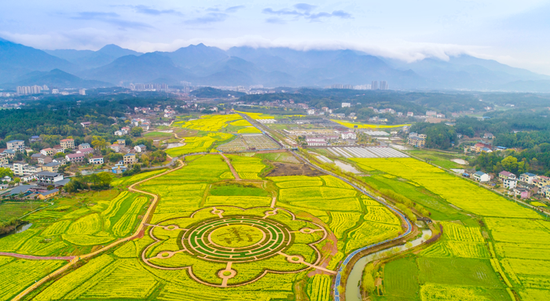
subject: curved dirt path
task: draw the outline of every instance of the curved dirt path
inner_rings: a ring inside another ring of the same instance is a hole
[[[135,233],[131,236],[118,240],[94,252],[87,254],[73,257],[68,264],[44,277],[17,295],[11,300],[20,300],[38,287],[54,277],[58,276],[66,271],[80,260],[83,259],[87,259],[95,256],[120,244],[140,237],[142,232],[147,226],[148,221],[157,205],[159,199],[158,195],[136,189],[135,186],[175,171],[181,169],[184,165],[183,161],[179,160],[181,165],[176,168],[135,183],[128,187],[129,191],[145,194],[153,197],[153,200]]]
[[[0,256],[6,256],[24,259],[33,260],[65,260],[69,261],[75,258],[75,256],[55,257],[46,257],[29,255],[25,255],[21,254],[13,253],[0,252]]]

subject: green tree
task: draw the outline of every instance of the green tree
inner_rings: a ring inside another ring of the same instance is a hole
[[[143,132],[143,128],[139,127],[134,127],[130,130],[130,134],[134,137],[141,137],[141,136]]]
[[[8,176],[12,178],[13,178],[14,175],[12,171],[8,168],[0,168],[0,178],[2,178],[6,176]]]

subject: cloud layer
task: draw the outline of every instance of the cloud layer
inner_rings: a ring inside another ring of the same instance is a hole
[[[305,19],[311,21],[320,21],[321,19],[335,17],[343,19],[347,19],[352,17],[352,15],[342,10],[335,10],[330,13],[328,12],[323,12],[313,13],[317,6],[304,3],[299,3],[294,5],[292,9],[286,8],[275,10],[271,8],[265,8],[261,11],[265,14],[279,16],[277,17],[272,17],[265,20],[269,23],[280,24],[284,24],[288,21],[293,20]],[[293,17],[293,19],[286,19],[278,18],[278,17]]]
[[[99,0],[79,2],[64,0],[34,1],[32,6],[26,1],[0,1],[0,37],[37,48],[48,49],[72,48],[96,50],[109,43],[140,51],[174,50],[180,47],[199,43],[226,48],[237,46],[268,47],[273,46],[290,47],[296,49],[355,49],[382,56],[410,61],[431,57],[445,59],[452,54],[467,53],[544,73],[550,74],[550,40],[546,39],[550,9],[547,0],[523,0],[520,6],[512,0],[453,0],[434,2],[398,0],[392,1],[348,1],[324,0],[311,3],[285,0],[268,2],[264,1],[229,2],[220,0],[188,1],[160,0],[153,2],[145,0]]]

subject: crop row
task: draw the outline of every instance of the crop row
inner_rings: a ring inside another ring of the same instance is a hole
[[[338,239],[343,239],[343,232],[355,226],[361,217],[361,213],[347,212],[330,212],[332,219],[329,225],[330,229],[331,229]]]
[[[308,294],[311,301],[327,301],[331,300],[331,286],[332,280],[330,276],[326,275],[314,275],[311,283],[308,288]]]
[[[439,195],[451,203],[463,209],[482,216],[496,216],[505,217],[534,218],[538,219],[542,218],[538,214],[531,210],[523,207],[500,196],[463,179],[458,178],[428,164],[411,158],[391,158],[373,159],[353,158],[352,160],[358,163],[361,168],[374,169],[416,182],[432,192]]]
[[[200,119],[191,120],[182,125],[183,128],[192,129],[202,131],[209,131],[216,132],[226,127],[229,123],[235,121],[243,119],[240,115],[236,114],[231,114],[229,115],[202,115]]]
[[[113,227],[112,231],[114,235],[119,237],[123,237],[130,233],[134,226],[138,214],[147,201],[147,197],[139,197],[135,199],[131,206],[128,210],[116,223]]]
[[[64,264],[64,261],[44,260],[39,261],[35,260],[26,260],[18,259],[0,267],[0,287],[0,301],[9,300],[19,292],[36,281],[48,274],[53,272]]]

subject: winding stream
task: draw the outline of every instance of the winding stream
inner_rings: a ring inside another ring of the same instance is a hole
[[[358,260],[353,267],[348,277],[346,285],[345,296],[345,301],[362,301],[360,285],[364,269],[366,265],[374,260],[383,253],[390,252],[395,250],[400,252],[417,246],[425,242],[424,237],[427,235],[432,236],[432,231],[429,229],[423,229],[422,232],[422,236],[410,242],[409,246],[404,244],[400,245],[373,253],[365,256]]]

